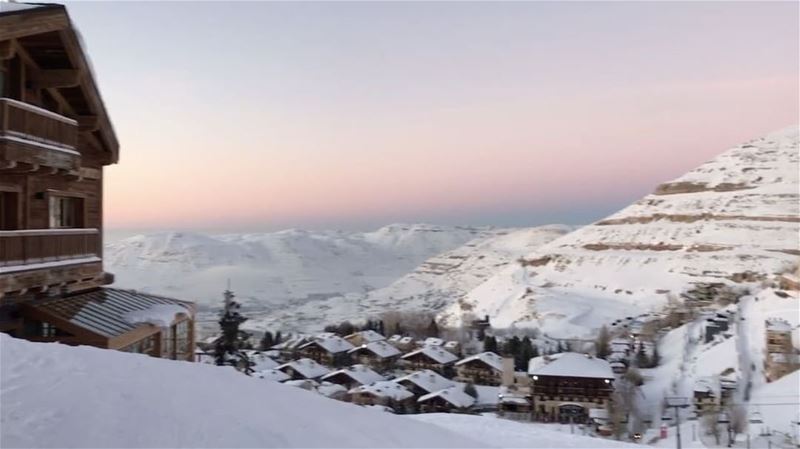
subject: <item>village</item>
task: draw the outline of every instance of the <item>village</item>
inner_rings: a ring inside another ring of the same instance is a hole
[[[286,338],[266,332],[254,345],[247,334],[240,331],[241,359],[225,354],[223,363],[254,377],[312,391],[329,398],[399,414],[436,413],[493,414],[501,418],[524,422],[557,423],[578,426],[584,434],[637,440],[657,420],[668,423],[674,420],[666,401],[659,417],[649,415],[635,404],[641,388],[650,378],[646,373],[660,365],[658,342],[671,330],[690,323],[699,329],[697,344],[711,348],[731,340],[737,315],[737,293],[720,285],[699,285],[683,294],[683,299],[662,313],[650,313],[618,320],[600,330],[595,340],[557,339],[528,330],[520,335],[493,328],[488,318],[476,319],[459,332],[439,328],[433,318],[428,326],[417,326],[415,332],[385,334],[383,320],[369,320],[360,328],[349,323],[326,326],[326,332],[313,335],[293,335]],[[718,438],[723,431],[741,431],[731,420],[749,420],[752,425],[761,422],[759,415],[735,418],[734,392],[743,385],[736,370],[727,369],[713,376],[697,378],[685,408],[689,408],[686,420],[700,421],[707,433]],[[792,341],[793,326],[781,318],[772,317],[763,322],[765,349],[764,372],[768,381],[774,381],[800,368],[800,356]],[[217,355],[223,336],[217,334],[197,343],[195,362],[220,365]],[[777,279],[777,297],[798,291],[793,273]],[[225,310],[236,315],[237,305],[228,291]],[[396,322],[389,328],[403,330]]]

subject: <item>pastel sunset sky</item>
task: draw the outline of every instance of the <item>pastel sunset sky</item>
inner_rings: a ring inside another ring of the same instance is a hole
[[[797,2],[517,3],[329,3],[69,2],[69,12],[83,35],[121,144],[120,164],[107,169],[105,215],[108,228],[143,229],[268,230],[290,227],[367,229],[392,222],[428,222],[450,224],[533,225],[547,223],[587,223],[607,215],[733,145],[798,122],[798,6]]]

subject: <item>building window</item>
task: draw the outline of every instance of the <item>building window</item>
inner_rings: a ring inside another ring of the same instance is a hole
[[[46,322],[42,322],[41,325],[41,336],[44,337],[55,337],[56,335],[56,328],[51,324]]]
[[[19,193],[13,192],[0,191],[0,230],[16,230],[19,226]]]
[[[50,228],[80,228],[84,226],[83,220],[84,202],[83,198],[53,195],[49,196],[49,214]]]
[[[190,328],[191,320],[186,319],[180,322],[175,325],[176,353],[181,356],[188,355],[189,351],[190,333]]]
[[[173,359],[175,358],[174,347],[174,326],[170,326],[163,329],[161,333],[162,348],[161,355],[162,358],[168,358]]]

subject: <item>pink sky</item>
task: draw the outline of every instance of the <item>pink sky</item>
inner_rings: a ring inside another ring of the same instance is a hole
[[[106,225],[113,228],[194,228],[367,227],[395,221],[522,225],[553,221],[580,223],[600,218],[735,144],[798,122],[798,4],[536,4],[339,4],[240,4],[227,12],[194,3],[195,20],[166,29],[154,18],[151,30],[128,44],[109,44],[126,32],[125,18],[163,8],[166,17],[175,3],[69,6],[88,43],[122,146],[121,163],[106,170]],[[201,29],[210,23],[220,31],[209,37]]]

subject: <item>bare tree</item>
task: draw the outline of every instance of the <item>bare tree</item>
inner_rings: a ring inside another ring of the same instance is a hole
[[[611,352],[610,343],[611,339],[611,335],[607,327],[604,324],[601,328],[595,341],[595,353],[598,358],[604,359],[608,357]]]

